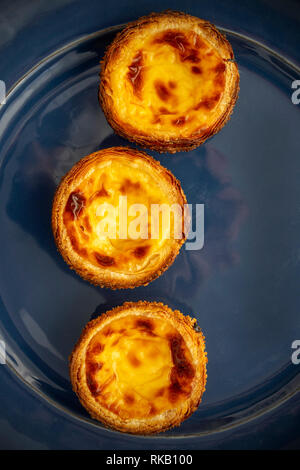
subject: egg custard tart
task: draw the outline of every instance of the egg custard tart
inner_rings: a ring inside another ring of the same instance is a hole
[[[195,148],[220,130],[229,118],[237,98],[239,87],[239,75],[232,48],[226,38],[210,22],[179,12],[168,11],[163,13],[152,14],[127,25],[116,37],[108,49],[101,64],[99,99],[108,122],[117,133],[131,141],[161,152],[187,151]]]
[[[200,403],[206,382],[206,365],[205,338],[199,329],[195,328],[196,320],[177,311],[173,311],[161,303],[141,301],[136,303],[128,302],[104,314],[88,323],[70,357],[70,375],[73,388],[80,401],[92,417],[117,430],[137,434],[149,434],[163,431],[179,424],[193,413]]]
[[[189,216],[185,196],[178,180],[158,162],[143,152],[124,147],[115,147],[99,151],[80,160],[63,179],[55,194],[52,213],[52,226],[56,244],[65,261],[83,278],[94,284],[112,288],[131,288],[141,285],[145,285],[156,278],[172,264],[186,238],[189,222]]]

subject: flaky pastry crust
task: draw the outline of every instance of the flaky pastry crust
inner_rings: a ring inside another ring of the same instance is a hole
[[[200,403],[206,384],[206,364],[205,339],[199,328],[195,329],[196,320],[177,311],[173,311],[162,303],[141,301],[126,303],[109,311],[87,324],[70,357],[70,376],[73,389],[82,404],[92,417],[100,421],[105,425],[120,431],[137,434],[150,434],[160,432],[178,425],[195,411]]]
[[[231,45],[224,36],[210,22],[179,12],[168,11],[161,13],[153,13],[127,25],[116,37],[107,50],[101,65],[99,95],[100,104],[110,125],[119,135],[143,146],[161,152],[169,152],[186,151],[194,149],[220,130],[229,119],[238,96],[239,86],[239,75]]]
[[[113,289],[120,288],[131,288],[147,284],[162,274],[173,262],[186,238],[187,228],[189,224],[189,214],[184,209],[186,199],[180,184],[171,172],[145,153],[125,147],[113,147],[96,152],[80,160],[61,181],[54,198],[52,213],[52,229],[58,249],[69,266],[83,278],[96,285]],[[152,239],[149,227],[149,239],[124,240],[120,239],[113,240],[108,237],[104,240],[100,239],[97,231],[99,222],[98,209],[103,204],[113,204],[117,206],[120,196],[126,196],[129,203],[144,203],[151,213],[151,204],[175,204],[182,209],[182,222],[178,222],[181,239],[172,235],[168,238],[159,235],[157,239]]]

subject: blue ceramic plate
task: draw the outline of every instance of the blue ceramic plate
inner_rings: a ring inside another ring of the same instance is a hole
[[[293,58],[293,28],[299,27],[299,8],[288,26],[281,20],[284,3],[255,2],[243,10],[233,2],[228,2],[227,9],[215,0],[209,6],[187,2],[186,11],[216,23],[232,44],[240,72],[240,95],[231,120],[220,133],[192,152],[173,155],[150,153],[180,179],[189,203],[205,204],[205,243],[200,251],[182,250],[171,269],[148,286],[130,290],[112,291],[95,287],[82,280],[68,268],[56,250],[50,227],[51,204],[54,192],[62,176],[83,156],[102,148],[129,143],[114,134],[106,121],[98,103],[99,60],[123,23],[154,10],[170,7],[180,9],[180,2],[138,4],[116,5],[108,12],[97,2],[59,1],[50,7],[44,2],[15,3],[17,19],[11,16],[12,5],[4,2],[3,41],[0,51],[1,70],[7,89],[6,103],[0,109],[0,292],[1,296],[0,339],[5,342],[6,364],[0,366],[1,397],[0,428],[1,448],[149,448],[258,448],[280,446],[294,447],[298,437],[300,367],[291,363],[292,342],[300,337],[299,297],[300,175],[299,105],[292,103],[292,82],[300,78],[297,52]],[[194,414],[178,428],[153,437],[136,437],[108,430],[88,416],[71,389],[68,373],[68,357],[84,325],[91,319],[114,306],[140,299],[160,301],[196,317],[207,339],[208,381],[202,404]],[[240,26],[254,19],[255,7],[265,21],[266,41],[255,30],[245,33]],[[285,32],[286,53],[271,45],[272,39]]]

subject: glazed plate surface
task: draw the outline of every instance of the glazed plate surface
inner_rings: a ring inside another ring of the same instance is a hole
[[[131,290],[112,291],[89,285],[69,269],[57,252],[51,231],[50,218],[53,195],[61,178],[81,157],[106,147],[131,144],[115,135],[107,123],[98,103],[99,63],[107,46],[121,27],[117,21],[104,25],[67,43],[29,66],[24,75],[12,82],[5,104],[0,109],[0,292],[1,298],[0,339],[5,341],[7,363],[0,366],[0,375],[5,406],[2,416],[5,423],[10,423],[11,438],[4,437],[0,447],[27,448],[164,448],[247,447],[246,441],[258,422],[267,428],[271,414],[275,412],[279,424],[283,412],[299,418],[299,367],[291,362],[291,344],[299,336],[300,324],[299,309],[300,161],[299,106],[292,103],[292,82],[300,78],[300,69],[288,59],[252,37],[218,25],[232,45],[240,72],[240,95],[231,119],[221,132],[194,151],[172,155],[149,152],[180,180],[189,204],[205,204],[205,246],[200,250],[182,250],[170,269],[149,285]],[[160,301],[196,318],[206,338],[208,358],[208,382],[202,403],[197,411],[179,427],[152,437],[135,437],[111,431],[89,418],[72,391],[68,374],[68,357],[85,324],[103,312],[126,301]],[[33,415],[35,424],[22,429],[18,421],[26,410]],[[201,9],[191,7],[188,12],[201,17]],[[139,15],[132,9],[130,20]],[[214,22],[204,10],[202,16]],[[254,442],[249,437],[248,446],[255,446]],[[14,412],[12,403],[21,410]],[[8,431],[4,424],[2,436]]]

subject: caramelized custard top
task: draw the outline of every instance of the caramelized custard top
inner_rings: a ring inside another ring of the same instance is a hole
[[[150,166],[148,161],[129,155],[120,155],[115,151],[116,155],[94,163],[91,168],[85,168],[83,177],[77,175],[79,182],[77,186],[69,195],[63,213],[63,221],[73,250],[81,257],[98,267],[124,273],[136,273],[149,270],[155,265],[166,245],[175,234],[175,225],[180,223],[176,230],[182,232],[182,223],[170,211],[170,233],[164,233],[161,215],[158,226],[159,230],[154,237],[153,232],[151,210],[152,205],[168,204],[172,205],[175,195],[166,189],[166,181],[163,186],[158,170]],[[136,229],[134,238],[130,230],[132,226]],[[143,205],[140,209],[137,204]]]
[[[109,410],[123,418],[144,418],[152,416],[172,408],[189,397],[192,390],[192,383],[195,373],[190,353],[183,338],[178,332],[167,320],[139,315],[129,315],[112,321],[93,337],[88,347],[86,355],[86,380],[91,393],[100,404]]]
[[[160,31],[139,31],[131,36],[121,53],[117,50],[108,71],[110,83],[107,93],[111,96],[119,120],[141,131],[152,132],[158,135],[166,133],[171,136],[181,135],[186,136],[196,133],[205,132],[211,124],[213,115],[224,91],[226,64],[216,49],[192,30],[184,29],[171,29]]]

